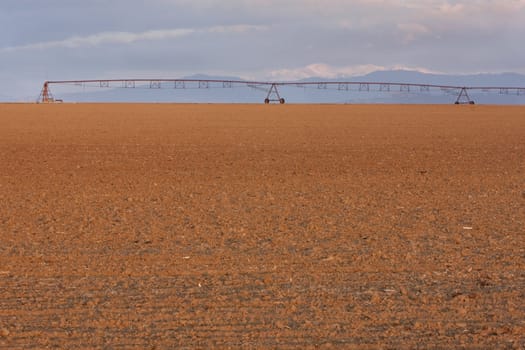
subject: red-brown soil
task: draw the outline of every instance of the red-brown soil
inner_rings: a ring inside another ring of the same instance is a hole
[[[525,107],[459,106],[132,105],[62,105],[0,105],[0,348],[160,348],[380,348],[525,348]]]

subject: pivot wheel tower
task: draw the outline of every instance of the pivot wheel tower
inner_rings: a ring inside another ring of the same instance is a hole
[[[467,89],[468,88],[462,87],[464,88],[461,88],[460,92],[456,101],[455,104],[469,104],[474,105],[475,103],[474,101],[470,99]]]
[[[285,99],[281,97],[280,96],[278,90],[277,85],[278,84],[272,83],[267,95],[266,99],[264,101],[265,104],[269,104],[271,102],[280,102],[278,103],[283,104],[285,103]]]

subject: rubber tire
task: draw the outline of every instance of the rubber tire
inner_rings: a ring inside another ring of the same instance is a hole
[[[284,98],[280,98],[279,102],[281,103],[279,104],[284,104],[285,103],[285,99]]]
[[[264,101],[265,104],[269,104],[269,102],[270,102],[268,98],[267,97]]]

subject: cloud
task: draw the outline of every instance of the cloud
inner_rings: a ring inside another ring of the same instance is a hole
[[[447,2],[445,2],[439,7],[439,11],[444,15],[453,15],[462,13],[465,9],[465,6],[462,4],[451,4]]]
[[[373,65],[362,65],[343,67],[336,67],[322,63],[315,63],[302,67],[287,69],[283,69],[270,71],[268,75],[272,80],[296,80],[314,77],[335,78],[369,73],[376,70],[381,70],[385,67]]]
[[[316,77],[317,78],[326,78],[331,79],[365,75],[375,71],[394,70],[404,70],[417,71],[423,73],[438,73],[438,72],[428,69],[420,67],[413,67],[402,65],[395,65],[385,66],[370,64],[338,67],[322,63],[315,63],[302,67],[287,69],[273,70],[266,74],[266,77],[271,80],[296,80]]]
[[[140,41],[149,41],[174,39],[191,35],[199,32],[216,33],[242,33],[255,30],[264,30],[265,26],[245,25],[233,25],[229,26],[217,26],[197,29],[191,28],[156,30],[151,30],[137,33],[131,32],[103,32],[86,36],[76,36],[68,38],[62,40],[42,42],[10,47],[0,48],[0,52],[11,52],[31,50],[43,50],[57,48],[68,48],[93,47],[108,44],[128,44]]]
[[[11,47],[2,48],[0,52],[10,52],[30,50],[43,50],[57,48],[67,48],[90,47],[106,44],[127,44],[144,40],[158,40],[178,38],[189,35],[195,32],[193,29],[173,29],[171,30],[155,30],[138,33],[126,32],[104,32],[82,37],[80,36],[76,36],[60,40],[35,43]]]
[[[426,26],[419,23],[399,23],[397,26],[398,30],[402,33],[403,39],[403,44],[408,44],[416,40],[421,37],[423,37],[430,33],[430,30]]]
[[[230,25],[228,26],[217,26],[206,28],[208,29],[201,30],[202,32],[217,33],[243,33],[253,31],[258,31],[267,30],[269,26],[255,25]]]
[[[430,11],[422,11],[423,15],[429,13],[437,18],[453,20],[464,19],[470,19],[480,21],[479,15],[488,19],[495,17],[496,16],[511,16],[517,13],[517,12],[525,10],[525,0],[473,0],[469,1],[458,2],[444,1],[435,1],[433,6],[429,7]]]

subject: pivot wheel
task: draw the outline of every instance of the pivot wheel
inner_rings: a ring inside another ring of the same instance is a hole
[[[270,102],[270,101],[267,97],[264,101],[265,104],[269,104]]]
[[[279,101],[280,104],[284,104],[285,103],[285,99],[284,98],[280,98]]]

